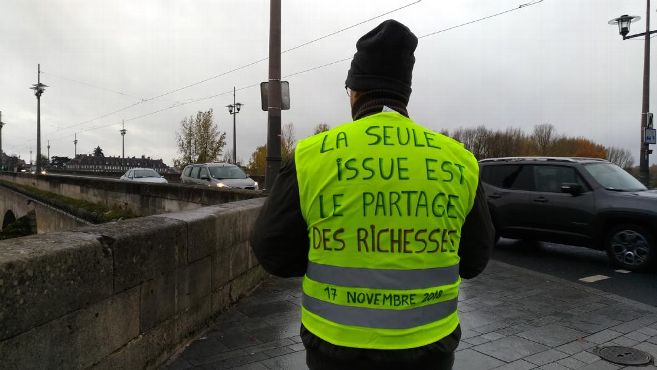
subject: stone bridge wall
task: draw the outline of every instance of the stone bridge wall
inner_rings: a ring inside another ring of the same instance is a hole
[[[257,264],[248,244],[248,236],[264,198],[259,198],[186,211],[79,228],[73,231],[52,233],[0,241],[0,367],[11,369],[152,369],[157,367],[203,329],[204,325],[233,302],[256,286],[266,274]]]
[[[137,215],[146,216],[192,209],[206,206],[262,197],[262,192],[257,191],[233,189],[228,190],[178,184],[157,184],[129,182],[111,179],[55,175],[37,176],[28,174],[16,173],[0,173],[0,179],[18,184],[32,186],[42,190],[111,207],[115,206],[125,209],[129,209]]]
[[[21,194],[14,192],[0,186],[0,230],[5,223],[5,218],[7,214],[7,211],[11,211],[15,218],[17,219],[26,215],[31,211],[34,211],[34,204],[32,204]]]
[[[13,190],[0,186],[0,229],[4,223],[4,218],[10,210],[16,219],[24,216],[33,211],[35,212],[37,231],[38,234],[58,231],[69,230],[81,226],[90,225],[91,223],[51,206],[35,200]]]

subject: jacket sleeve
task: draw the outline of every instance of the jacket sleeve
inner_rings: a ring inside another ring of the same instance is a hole
[[[467,216],[461,232],[461,239],[459,249],[460,263],[459,268],[460,276],[465,279],[473,278],[480,274],[485,268],[491,256],[495,241],[495,231],[492,222],[487,202],[485,191],[480,181],[479,183],[473,207]]]
[[[284,165],[272,187],[269,195],[262,208],[253,228],[250,240],[255,256],[266,271],[276,276],[285,277],[303,276],[306,272],[309,246],[309,241],[306,223],[301,213],[299,193],[295,163],[293,159]]]

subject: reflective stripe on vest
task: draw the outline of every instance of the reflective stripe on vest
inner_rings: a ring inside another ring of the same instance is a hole
[[[324,340],[333,344],[358,348],[395,349],[419,347],[439,340],[453,332],[458,325],[457,305],[460,280],[458,248],[461,236],[461,228],[473,204],[478,182],[479,169],[476,159],[459,142],[428,130],[394,111],[369,116],[300,141],[295,150],[295,156],[301,211],[308,228],[309,246],[307,271],[303,281],[302,322],[307,329]]]
[[[337,305],[314,298],[304,294],[302,298],[304,307],[314,313],[328,320],[348,325],[373,328],[396,329],[406,329],[420,326],[440,320],[455,312],[457,308],[457,298],[433,304],[405,310],[402,313],[397,310],[376,309],[360,307]]]
[[[360,287],[365,286],[369,288],[397,290],[408,289],[416,289],[429,288],[437,286],[453,284],[459,279],[459,265],[444,267],[421,269],[395,270],[388,269],[386,270],[378,269],[347,267],[342,267],[318,264],[310,261],[308,264],[306,275],[310,279],[324,283],[348,287]]]

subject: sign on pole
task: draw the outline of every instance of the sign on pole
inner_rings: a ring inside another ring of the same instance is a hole
[[[657,129],[651,128],[644,128],[644,143],[647,144],[657,144]]]
[[[289,81],[281,81],[281,110],[290,110],[290,104]],[[261,107],[263,111],[268,111],[268,82],[263,82],[260,84],[261,96]]]

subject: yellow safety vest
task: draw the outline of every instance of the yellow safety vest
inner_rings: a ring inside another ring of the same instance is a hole
[[[307,224],[310,243],[307,272],[303,280],[302,323],[311,332],[330,343],[349,347],[379,349],[399,349],[419,347],[439,340],[454,331],[459,322],[457,314],[458,287],[460,283],[458,250],[462,225],[473,204],[478,182],[478,165],[474,156],[457,141],[424,128],[396,112],[382,112],[335,128],[300,141],[295,152],[295,157],[302,214]]]

